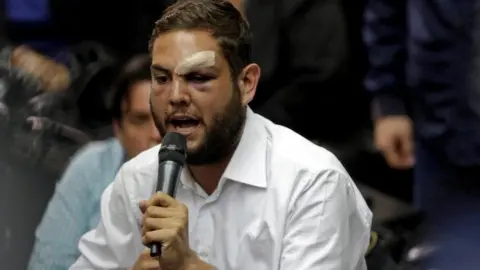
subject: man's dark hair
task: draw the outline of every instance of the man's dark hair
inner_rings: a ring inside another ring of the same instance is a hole
[[[165,10],[162,16],[156,23],[149,44],[149,51],[152,52],[152,48],[155,41],[159,35],[172,31],[179,30],[204,30],[210,32],[213,37],[217,40],[224,56],[228,61],[233,78],[237,77],[245,66],[251,63],[250,59],[252,35],[249,25],[236,8],[228,0],[179,0]]]
[[[150,57],[147,55],[140,55],[134,57],[127,62],[121,70],[116,82],[114,85],[112,102],[111,105],[111,115],[114,120],[121,120],[123,116],[122,103],[128,98],[130,93],[130,89],[135,83],[146,80],[151,81],[151,73],[150,69],[151,63]]]

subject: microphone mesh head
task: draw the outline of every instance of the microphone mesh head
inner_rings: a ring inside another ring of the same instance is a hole
[[[159,153],[159,163],[166,160],[170,160],[178,162],[184,164],[186,157],[186,147],[187,142],[185,136],[179,133],[173,132],[169,132],[164,136]]]

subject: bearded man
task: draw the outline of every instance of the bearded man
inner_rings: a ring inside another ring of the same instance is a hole
[[[297,134],[254,113],[247,105],[254,97],[261,71],[258,65],[250,61],[251,41],[252,37],[248,24],[232,4],[224,0],[182,0],[169,7],[155,26],[150,44],[152,80],[151,107],[158,130],[163,137],[168,132],[182,133],[187,139],[187,166],[183,169],[175,198],[160,192],[155,193],[157,178],[159,146],[146,151],[124,165],[120,170],[113,184],[107,188],[102,197],[102,218],[97,228],[83,236],[78,245],[82,255],[70,269],[129,269],[196,270],[209,269],[296,270],[319,269],[366,269],[364,255],[368,247],[372,214],[349,175],[334,155]],[[148,253],[145,247],[152,243],[162,243],[162,255],[158,257],[135,263],[139,255]]]

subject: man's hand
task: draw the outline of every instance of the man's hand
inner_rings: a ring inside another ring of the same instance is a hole
[[[375,121],[375,142],[377,147],[383,154],[390,167],[397,169],[406,169],[410,168],[414,165],[413,132],[413,127],[412,122],[408,116],[389,116],[380,118]]]
[[[181,270],[186,268],[188,264],[195,256],[193,251],[189,248],[188,237],[188,210],[186,206],[164,193],[157,192],[151,199],[140,203],[140,208],[144,214],[142,228],[142,240],[144,245],[149,245],[155,242],[162,243],[162,254],[159,260],[161,269],[166,270]]]
[[[150,249],[146,248],[141,254],[137,260],[135,264],[131,269],[132,270],[161,270],[159,260],[156,258],[152,258],[150,255]]]

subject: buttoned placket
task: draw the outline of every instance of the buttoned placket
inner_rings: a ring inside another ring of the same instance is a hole
[[[211,262],[211,253],[214,239],[215,227],[212,210],[213,212],[216,206],[216,202],[218,199],[226,179],[221,178],[218,187],[210,196],[204,192],[204,191],[198,184],[194,183],[195,186],[191,188],[193,198],[197,206],[196,219],[195,217],[196,222],[193,227],[191,237],[194,237],[195,249],[199,257],[206,262]]]

